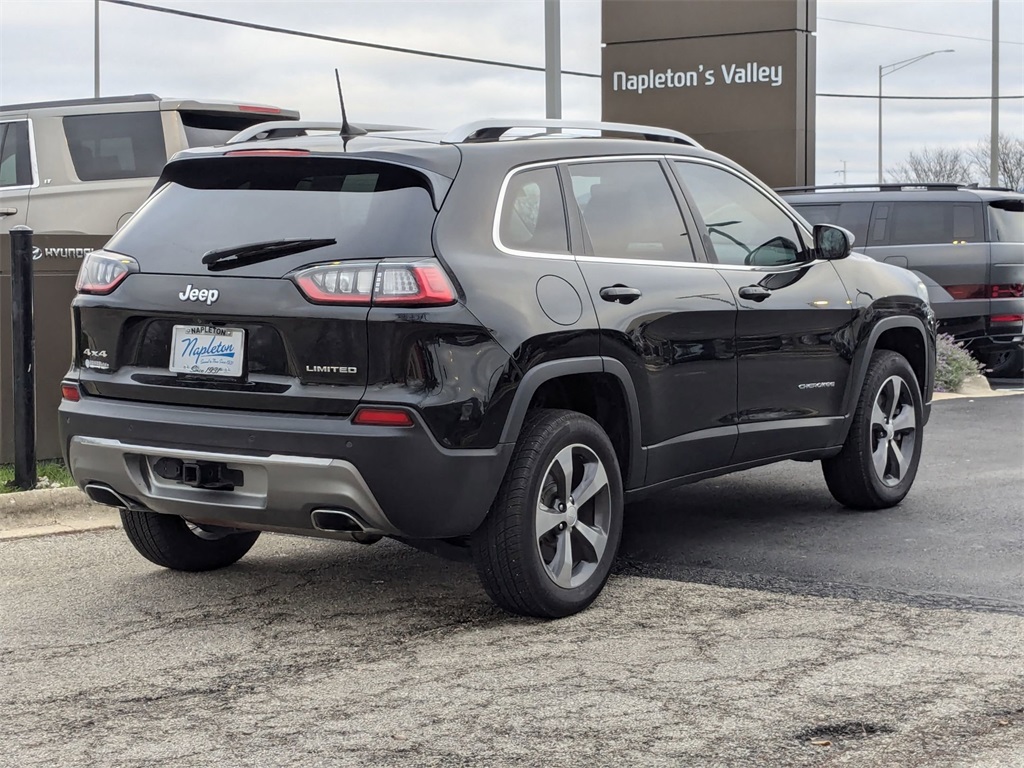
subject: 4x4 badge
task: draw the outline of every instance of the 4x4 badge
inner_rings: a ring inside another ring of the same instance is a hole
[[[219,291],[215,289],[200,289],[194,288],[192,284],[188,284],[183,291],[178,294],[179,301],[201,301],[211,305],[219,299]]]

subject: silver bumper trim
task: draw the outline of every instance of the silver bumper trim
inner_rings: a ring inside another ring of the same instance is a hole
[[[111,439],[76,436],[71,439],[69,451],[70,471],[79,484],[103,483],[118,493],[136,500],[152,511],[201,520],[223,520],[258,527],[315,531],[310,517],[312,510],[321,508],[349,510],[366,525],[366,532],[390,535],[399,533],[386,516],[357,468],[350,462],[337,459],[283,455],[259,456],[135,445]],[[243,473],[243,484],[230,491],[198,488],[162,478],[153,471],[154,462],[165,457],[193,461],[219,462]]]

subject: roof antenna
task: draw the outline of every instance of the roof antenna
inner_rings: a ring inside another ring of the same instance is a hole
[[[344,138],[348,139],[354,136],[364,135],[368,132],[363,129],[358,127],[351,126],[348,121],[341,84],[339,70],[335,68],[336,81],[342,116],[341,130],[340,135]]]

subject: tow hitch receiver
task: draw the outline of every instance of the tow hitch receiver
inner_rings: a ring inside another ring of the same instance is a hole
[[[225,463],[204,461],[184,461],[174,458],[164,457],[155,462],[153,466],[154,472],[162,478],[179,482],[192,487],[215,490],[234,490],[235,487],[243,485],[243,473],[239,470],[229,468]]]

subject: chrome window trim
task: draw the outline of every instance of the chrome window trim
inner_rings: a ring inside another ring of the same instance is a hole
[[[34,138],[34,130],[32,118],[25,117],[23,118],[14,118],[0,119],[0,125],[9,123],[26,122],[28,125],[30,168],[33,182],[27,185],[5,186],[0,186],[0,193],[12,191],[33,189],[39,187],[39,177]]]
[[[777,273],[801,269],[815,264],[826,263],[826,260],[819,259],[782,265],[736,265],[695,261],[670,261],[648,260],[614,257],[602,257],[582,255],[575,258],[578,262],[619,264],[626,265],[659,266],[666,266],[687,268],[692,267],[732,271],[743,271],[761,273]]]
[[[510,169],[506,175],[500,188],[492,226],[492,243],[498,251],[513,256],[570,261],[632,265],[711,268],[730,271],[744,271],[760,273],[777,273],[826,262],[820,259],[783,265],[768,266],[723,264],[719,262],[637,259],[621,257],[604,257],[558,253],[523,251],[506,247],[500,240],[499,234],[500,214],[510,180],[516,173],[546,167],[556,168],[561,165],[589,164],[613,161],[646,160],[677,162],[693,162],[713,166],[728,172],[766,194],[769,200],[813,243],[813,235],[784,208],[779,206],[772,189],[754,177],[749,178],[727,165],[715,160],[684,155],[626,154],[627,155],[589,156],[532,162]]]
[[[523,257],[575,261],[585,257],[577,257],[569,251],[562,253],[527,251],[510,248],[502,243],[499,236],[500,216],[508,186],[512,177],[518,173],[547,167],[556,168],[561,165],[578,164],[589,164],[610,161],[639,160],[648,160],[661,161],[667,155],[647,154],[626,154],[628,155],[589,156],[540,161],[517,166],[509,170],[500,187],[492,225],[492,242],[497,250],[508,255]],[[640,263],[640,260],[622,259],[625,263]],[[567,219],[566,224],[567,243],[568,243],[569,223]]]

